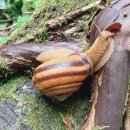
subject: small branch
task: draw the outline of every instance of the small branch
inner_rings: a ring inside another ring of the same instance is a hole
[[[61,114],[62,119],[66,126],[67,126],[68,130],[73,130],[73,129],[69,120],[67,117],[65,117]]]
[[[15,20],[15,17],[14,19],[10,19],[0,20],[0,24],[1,23],[11,22]]]
[[[67,14],[66,15],[66,16],[63,15],[55,19],[52,19],[52,20],[48,22],[47,26],[50,30],[54,30],[61,26],[61,24],[65,24],[68,23],[68,22],[73,20],[74,19],[75,19],[80,16],[84,15],[87,11],[96,6],[100,4],[101,0],[99,0],[97,1],[92,3],[80,9],[78,9],[74,11]]]
[[[74,27],[73,27],[69,29],[64,31],[64,34],[69,35],[73,34],[78,31],[80,30],[80,28],[76,26]]]
[[[17,24],[13,24],[5,28],[0,28],[0,31],[4,31],[14,28],[16,25]]]
[[[11,18],[7,13],[3,12],[2,11],[2,15],[4,15],[7,19],[11,19]]]

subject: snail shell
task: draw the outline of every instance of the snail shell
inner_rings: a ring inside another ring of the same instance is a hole
[[[75,92],[79,90],[83,82],[91,72],[92,68],[92,64],[90,60],[83,54],[75,54],[67,57],[61,58],[56,59],[48,61],[42,64],[35,69],[34,74],[32,78],[34,84],[37,89],[38,90],[44,93],[44,95],[57,100],[62,101],[69,97],[70,96]]]
[[[41,53],[41,54],[35,59],[41,63],[43,63],[49,60],[56,59],[54,58],[58,59],[56,58],[62,58],[66,57],[75,53],[76,52],[72,50],[67,48],[62,48],[54,50],[53,50]]]
[[[48,96],[48,97],[62,101],[69,97],[70,96],[75,92],[79,90],[82,85],[83,81],[88,77],[90,73],[98,71],[104,64],[108,61],[112,54],[114,49],[114,44],[112,44],[112,36],[116,35],[116,33],[120,31],[121,27],[121,23],[113,23],[105,28],[101,33],[99,29],[100,34],[97,38],[96,40],[89,50],[81,54],[77,54],[73,51],[68,49],[58,50],[46,52],[37,57],[37,60],[42,63],[42,64],[35,69],[32,79],[34,84],[37,89],[38,90],[44,93],[44,95]]]

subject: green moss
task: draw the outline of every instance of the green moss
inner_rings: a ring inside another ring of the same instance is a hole
[[[17,20],[16,28],[20,28],[24,23],[25,25],[25,22],[29,20],[30,18],[31,20],[31,16],[19,16]]]
[[[4,74],[4,78],[5,76],[6,78],[9,73],[13,73],[13,70],[9,69],[6,65],[6,61],[7,59],[0,56],[0,71],[1,75],[0,73],[0,78],[3,77]]]
[[[106,0],[106,3],[109,3],[113,1],[114,0]]]
[[[25,124],[29,123],[30,124],[32,129],[35,130],[47,130],[51,129],[56,130],[67,130],[67,128],[62,119],[61,114],[65,117],[67,117],[71,124],[74,129],[74,130],[78,130],[83,121],[86,116],[88,106],[89,108],[89,103],[87,100],[86,96],[82,96],[81,93],[77,94],[73,96],[67,100],[63,102],[56,102],[46,99],[48,98],[43,97],[43,95],[38,93],[38,94],[30,96],[28,95],[23,94],[19,95],[19,100],[23,106],[25,103],[29,108],[28,112],[28,116],[25,118],[20,118],[18,122],[21,124],[25,123]],[[21,112],[25,110],[23,109],[19,110],[21,111]]]
[[[89,107],[89,101],[88,101],[86,96],[82,96],[82,93],[78,93],[71,97],[69,99],[62,103],[57,103],[49,100],[39,93],[35,95],[23,94],[18,95],[16,94],[16,90],[18,89],[20,84],[26,80],[28,80],[28,78],[23,76],[18,76],[16,77],[12,77],[8,82],[3,85],[0,85],[0,101],[4,100],[8,97],[12,99],[17,100],[21,107],[17,110],[18,113],[22,113],[24,112],[26,107],[28,108],[27,115],[28,116],[18,118],[18,123],[19,127],[22,124],[27,123],[25,124],[30,124],[33,130],[47,130],[51,129],[56,130],[67,130],[67,128],[62,119],[61,114],[69,119],[70,122],[74,130],[78,130],[83,121],[85,117],[87,112],[87,108]],[[16,26],[16,30],[12,32],[9,41],[14,42],[21,42],[33,40],[39,42],[47,40],[51,34],[51,32],[47,29],[46,25],[48,21],[63,14],[65,14],[71,11],[72,10],[79,8],[93,1],[93,0],[90,1],[86,0],[81,4],[76,4],[75,0],[69,1],[71,0],[41,0],[41,4],[34,8],[36,8],[31,18],[25,17],[19,18],[18,22]],[[87,16],[82,17],[87,20],[87,21],[91,19],[90,14],[85,15]],[[86,21],[87,25],[85,24],[81,27],[85,30],[88,24]],[[4,66],[6,61],[2,60],[1,59],[0,63],[2,63],[4,68]],[[53,11],[51,10],[54,10],[54,14],[52,13]],[[5,68],[6,71],[9,68]],[[27,11],[29,10],[24,10]]]
[[[61,114],[69,119],[70,123],[71,123],[73,128],[76,130],[78,129],[82,122],[84,118],[87,111],[88,105],[87,99],[79,96],[75,96],[66,101],[62,103],[57,103],[51,102],[39,95],[36,95],[28,101],[30,103],[31,109],[29,113],[29,116],[27,121],[30,123],[33,129],[34,130],[45,130],[49,129],[58,130],[67,130],[67,129],[62,119]],[[40,125],[37,125],[38,124]]]
[[[7,40],[8,42],[8,37],[6,36],[1,36],[0,39],[0,45],[2,45],[6,44]]]
[[[18,123],[19,125],[25,123],[26,123],[30,124],[33,129],[34,130],[45,130],[49,129],[58,130],[67,130],[67,129],[61,117],[61,113],[63,116],[67,116],[67,117],[75,130],[77,130],[81,124],[86,114],[88,106],[88,103],[86,97],[82,97],[79,93],[79,96],[78,94],[72,97],[68,100],[62,103],[55,103],[49,100],[44,98],[41,94],[33,95],[24,94],[16,95],[16,93],[15,93],[21,83],[28,79],[27,77],[19,76],[19,77],[9,80],[8,82],[3,85],[0,86],[0,100],[2,101],[6,99],[7,98],[13,99],[18,101],[21,107],[17,110],[18,113],[22,113],[24,111],[24,107],[22,106],[28,106],[28,116],[24,118],[19,118]]]
[[[10,130],[8,128],[4,128],[3,130]]]
[[[3,23],[1,24],[0,22],[0,28],[4,28],[7,27],[8,23]]]
[[[33,41],[31,40],[38,42],[44,41],[48,39],[51,35],[51,33],[46,26],[49,20],[50,20],[56,17],[60,16],[64,14],[64,15],[69,12],[76,9],[88,4],[89,3],[93,1],[93,0],[90,1],[86,0],[81,4],[77,4],[75,0],[56,0],[45,0],[43,1],[41,0],[37,7],[36,8],[33,14],[31,19],[29,20],[17,30],[17,33],[15,30],[15,34],[13,31],[10,38],[8,41],[9,42],[16,42],[18,43],[26,41]]]
[[[18,87],[18,85],[26,80],[28,78],[21,76],[13,78],[12,79],[7,81],[5,84],[1,85],[0,86],[0,101],[5,100],[7,98],[12,98],[12,100],[15,96],[15,92]]]
[[[30,13],[34,11],[37,5],[41,0],[23,0],[23,3],[22,12],[26,14]]]
[[[65,117],[67,117],[71,124],[74,129],[74,130],[78,130],[84,119],[86,116],[88,106],[89,108],[89,103],[86,96],[83,96],[81,91],[73,96],[71,97],[67,100],[63,102],[56,102],[46,99],[48,98],[43,97],[43,95],[38,93],[36,94],[31,94],[23,93],[17,94],[16,91],[19,90],[20,85],[21,83],[23,84],[29,79],[26,77],[18,75],[17,77],[14,77],[6,82],[4,85],[0,85],[0,100],[1,102],[9,98],[10,99],[17,101],[20,107],[17,109],[17,113],[23,113],[26,111],[27,116],[21,117],[19,117],[19,119],[17,121],[18,126],[25,123],[25,124],[29,124],[33,130],[47,130],[51,129],[56,130],[67,130],[67,128],[62,119],[61,114]]]

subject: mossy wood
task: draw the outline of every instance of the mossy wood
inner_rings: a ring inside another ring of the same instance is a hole
[[[3,76],[5,76],[4,80],[7,79],[5,83],[0,85],[0,112],[1,116],[0,119],[2,124],[0,125],[0,129],[2,129],[6,128],[10,130],[16,129],[20,129],[25,130],[25,129],[34,130],[43,130],[43,129],[47,130],[51,129],[56,130],[67,130],[67,128],[63,121],[62,116],[67,118],[74,129],[79,129],[86,115],[88,106],[89,106],[88,95],[86,92],[88,92],[88,88],[84,88],[84,87],[77,93],[64,102],[63,103],[59,103],[54,101],[52,101],[45,97],[41,94],[35,91],[34,87],[31,82],[32,81],[28,77],[23,75],[24,73],[20,74],[22,69],[23,72],[23,68],[29,68],[37,65],[35,58],[40,53],[44,51],[57,49],[58,48],[62,48],[64,47],[75,50],[77,52],[82,52],[83,50],[82,46],[78,44],[74,43],[70,43],[60,42],[58,43],[54,42],[50,42],[48,43],[39,44],[31,43],[25,43],[17,45],[13,45],[3,46],[0,50],[1,60],[4,64],[1,64],[1,77],[3,80],[2,74],[3,72]],[[18,75],[14,73],[14,69],[15,67],[15,71],[20,70]],[[9,75],[6,75],[8,71]],[[1,82],[2,84],[2,79]]]

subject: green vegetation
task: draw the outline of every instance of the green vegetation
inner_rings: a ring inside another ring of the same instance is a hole
[[[17,14],[18,18],[16,28],[14,31],[12,31],[8,38],[8,39],[5,40],[5,37],[2,41],[1,39],[1,43],[6,44],[4,43],[9,42],[13,43],[15,42],[19,43],[27,41],[32,41],[40,42],[48,40],[51,35],[51,32],[47,29],[46,25],[48,21],[59,16],[64,15],[69,12],[73,10],[77,9],[90,3],[91,2],[95,1],[96,0],[92,0],[90,1],[86,0],[80,4],[76,4],[78,3],[74,0],[52,0],[43,0],[45,1],[39,0],[37,2],[34,0],[27,1],[29,0],[23,0],[23,4],[22,9],[24,15],[23,15],[19,17],[20,13]],[[90,13],[87,15],[86,16],[87,22],[85,27],[87,26],[90,20],[89,18],[91,17],[91,19],[93,14],[94,16],[94,12],[92,11],[93,13],[90,15]],[[15,8],[20,1],[18,0],[15,1],[19,2],[15,5]],[[15,9],[14,12],[15,13],[16,13]],[[13,9],[12,5],[10,8],[12,7]],[[39,3],[41,4],[38,4]],[[14,4],[13,5],[14,7]]]
[[[14,75],[10,76],[5,83],[2,78],[1,80],[2,75],[6,72],[5,79],[7,78],[7,75],[14,72],[7,67],[5,67],[6,59],[0,57],[0,69],[1,73],[0,78],[1,79],[0,84],[0,103],[2,104],[5,100],[9,99],[17,101],[20,106],[17,111],[17,113],[24,113],[27,108],[27,116],[19,118],[17,122],[18,126],[25,123],[29,124],[33,130],[47,130],[51,129],[56,130],[68,130],[62,119],[61,114],[65,117],[67,117],[71,124],[74,129],[75,130],[79,129],[80,125],[82,124],[87,112],[89,106],[89,102],[86,96],[83,95],[81,91],[77,93],[64,102],[62,103],[49,100],[42,95],[38,93],[34,94],[30,94],[24,93],[16,94],[21,84],[31,80],[26,76],[22,76],[22,74]],[[11,29],[8,35],[4,35],[0,37],[0,45],[11,43],[19,43],[27,41],[28,42],[32,41],[35,42],[40,42],[47,41],[50,37],[52,33],[46,26],[47,22],[52,19],[65,14],[73,10],[77,9],[86,5],[96,0],[86,0],[80,4],[77,4],[75,0],[6,0],[7,8],[5,12],[10,15],[11,18],[16,19],[13,21],[8,23],[4,23],[0,24],[0,28],[4,28],[12,24],[16,24],[15,28]],[[90,12],[81,18],[86,21],[81,27],[81,32],[74,35],[83,35],[83,31],[88,27],[89,20],[90,22],[93,16],[96,9],[94,9]],[[4,19],[4,16],[1,16],[0,19]]]
[[[15,92],[18,87],[19,84],[25,81],[26,78],[27,80],[27,77],[19,76],[18,78],[14,77],[6,83],[2,85],[0,85],[0,101],[2,101],[6,99],[6,98],[15,99]]]
[[[8,81],[8,82],[3,85],[0,85],[0,99],[1,103],[8,99],[17,101],[20,106],[17,111],[17,115],[19,113],[24,113],[25,109],[26,109],[25,105],[26,105],[28,110],[26,114],[28,114],[28,116],[19,118],[18,123],[19,127],[21,125],[19,124],[28,123],[33,129],[34,130],[46,130],[49,128],[55,130],[67,130],[65,124],[64,124],[62,119],[61,114],[69,119],[70,122],[75,130],[77,130],[83,121],[83,120],[85,117],[89,104],[87,101],[86,96],[82,96],[80,92],[80,94],[78,93],[69,99],[62,103],[58,102],[57,103],[53,101],[53,102],[47,99],[41,94],[37,93],[35,96],[34,94],[30,95],[26,93],[23,93],[17,94],[18,89],[19,90],[23,83],[29,81],[29,80],[27,77],[18,75],[20,76],[16,76],[9,80]]]
[[[23,1],[21,0],[5,0],[7,5],[7,10],[6,8],[5,12],[8,13],[11,17],[16,18],[20,15],[22,15],[22,10],[21,10],[23,3]]]
[[[6,43],[8,39],[8,37],[7,36],[4,36],[0,37],[0,45],[6,44]]]
[[[4,74],[4,77],[7,77],[8,74],[13,72],[14,71],[10,69],[5,65],[6,63],[6,59],[2,57],[0,57],[0,71],[1,75],[0,73],[0,78],[3,77]]]

